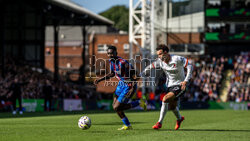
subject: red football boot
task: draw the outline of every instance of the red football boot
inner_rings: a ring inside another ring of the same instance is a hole
[[[175,128],[175,130],[178,130],[179,129],[181,124],[184,119],[184,115],[183,117],[182,115],[181,120],[177,120]]]
[[[153,126],[151,127],[154,129],[160,129],[162,126],[163,125],[159,122],[158,122]]]

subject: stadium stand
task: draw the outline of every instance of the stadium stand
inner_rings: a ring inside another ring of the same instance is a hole
[[[186,94],[184,99],[187,101],[220,101],[220,94],[222,86],[222,81],[225,77],[227,70],[233,74],[230,80],[230,87],[228,91],[228,97],[227,101],[233,101],[238,102],[245,101],[249,101],[249,72],[250,67],[249,58],[249,52],[242,52],[241,55],[236,55],[232,57],[226,58],[228,57],[222,57],[218,58],[214,57],[211,60],[210,57],[202,59],[196,59],[191,61],[194,67],[193,78],[190,84],[189,89]],[[225,80],[223,83],[228,83]]]
[[[6,104],[5,101],[9,101],[8,93],[10,86],[13,82],[15,77],[18,77],[20,82],[28,82],[28,84],[23,86],[22,89],[22,98],[29,99],[35,99],[44,98],[44,96],[42,92],[42,88],[45,84],[46,80],[49,80],[53,90],[53,95],[51,96],[55,99],[61,99],[65,98],[76,99],[88,100],[93,98],[93,93],[91,93],[85,89],[81,85],[75,84],[68,82],[65,80],[60,80],[56,83],[53,81],[52,74],[48,73],[42,73],[42,70],[38,68],[33,67],[22,62],[15,61],[11,59],[7,59],[6,68],[7,72],[5,78],[0,77],[0,102]]]
[[[194,67],[192,79],[188,90],[185,96],[185,100],[190,101],[205,101],[212,100],[214,101],[218,99],[219,93],[219,89],[221,88],[221,84],[223,77],[223,73],[222,73],[225,68],[227,58],[221,57],[222,58],[217,58],[213,57],[211,60],[210,57],[206,57],[208,58],[201,59],[197,59],[190,61],[193,65]]]
[[[234,66],[232,71],[231,69],[232,74],[230,80],[230,86],[228,90],[228,101],[242,102],[243,101],[250,101],[249,89],[250,79],[249,77],[250,73],[250,64],[249,60],[250,52],[242,52],[238,57],[237,54],[234,58]]]

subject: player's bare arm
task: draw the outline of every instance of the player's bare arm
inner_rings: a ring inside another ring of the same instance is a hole
[[[100,82],[104,80],[105,80],[109,79],[115,76],[115,72],[112,71],[112,72],[103,77],[99,79],[97,79],[94,81],[94,85],[96,85]]]
[[[184,81],[182,82],[181,83],[181,89],[184,90],[186,89],[186,86],[190,79],[192,75],[193,66],[191,64],[187,64],[186,69],[187,69],[187,73]]]

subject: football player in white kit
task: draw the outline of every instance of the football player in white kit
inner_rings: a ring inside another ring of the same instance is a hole
[[[175,115],[177,118],[176,127],[175,125],[175,130],[178,130],[181,124],[184,119],[184,116],[181,116],[179,110],[180,96],[182,96],[185,92],[186,86],[190,79],[192,74],[192,72],[193,66],[188,63],[188,59],[185,58],[181,56],[174,55],[170,55],[169,52],[169,48],[165,45],[159,45],[156,49],[158,57],[156,61],[151,64],[151,65],[147,66],[143,73],[145,73],[145,71],[153,68],[158,69],[156,68],[161,68],[166,73],[167,79],[167,90],[166,94],[163,98],[162,103],[159,120],[158,121],[152,128],[155,129],[159,129],[162,127],[162,123],[165,115],[168,109],[172,110]],[[187,68],[187,73],[185,77],[185,75],[184,68]]]

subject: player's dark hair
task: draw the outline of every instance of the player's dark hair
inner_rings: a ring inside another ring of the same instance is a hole
[[[161,44],[157,46],[159,47],[156,48],[156,51],[161,50],[163,50],[164,53],[166,51],[168,54],[169,50],[169,49],[167,45]]]
[[[108,49],[112,49],[113,51],[117,52],[117,48],[115,46],[111,45],[107,45],[108,47]]]

